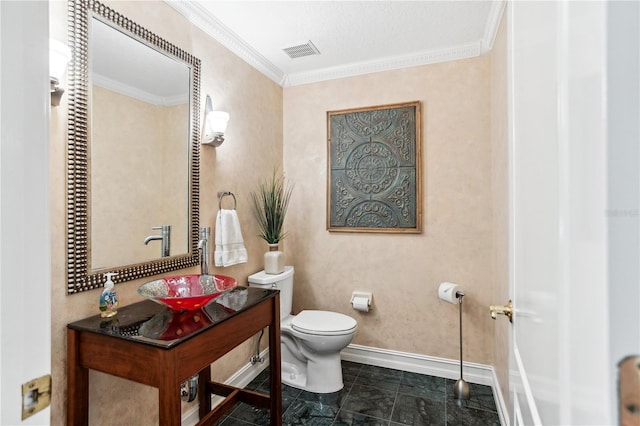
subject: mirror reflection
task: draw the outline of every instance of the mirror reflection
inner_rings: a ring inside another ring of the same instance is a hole
[[[97,271],[115,266],[146,262],[154,259],[188,252],[188,203],[189,103],[190,71],[186,64],[177,61],[93,17],[90,28],[89,45],[91,96],[90,192],[91,196],[91,271]]]
[[[115,272],[114,283],[128,281],[198,265],[199,193],[199,90],[200,60],[95,0],[75,0],[69,3],[69,44],[74,52],[68,74],[67,219],[67,292],[71,294],[103,286],[106,272]]]

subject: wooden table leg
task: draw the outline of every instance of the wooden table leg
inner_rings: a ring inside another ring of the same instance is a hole
[[[274,323],[269,326],[269,337],[270,379],[270,422],[271,426],[282,426],[282,395],[281,372],[280,321],[280,312],[279,295],[273,298],[273,311]]]
[[[159,424],[165,426],[181,426],[181,408],[180,383],[177,378],[176,369],[176,358],[171,354],[163,352],[158,361],[163,367],[164,373],[161,378],[158,388],[159,400]]]
[[[207,384],[211,379],[211,367],[207,366],[206,368],[199,372],[198,385],[199,412],[200,419],[203,419],[205,415],[211,411],[211,396],[207,390]]]
[[[88,369],[81,367],[80,363],[79,348],[79,332],[69,329],[67,331],[67,425],[72,426],[83,426],[88,424],[89,402],[89,374]]]

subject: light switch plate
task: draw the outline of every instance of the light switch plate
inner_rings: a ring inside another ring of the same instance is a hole
[[[51,399],[51,388],[52,382],[51,375],[46,375],[30,381],[22,385],[22,421],[49,406]]]

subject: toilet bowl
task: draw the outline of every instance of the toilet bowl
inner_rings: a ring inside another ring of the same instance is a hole
[[[256,287],[280,290],[282,382],[290,386],[316,393],[328,393],[340,391],[343,387],[340,353],[352,340],[357,328],[356,319],[340,313],[318,310],[304,310],[296,315],[291,315],[294,271],[293,266],[286,266],[283,273],[275,275],[266,274],[262,271],[252,275],[248,279],[250,287]]]

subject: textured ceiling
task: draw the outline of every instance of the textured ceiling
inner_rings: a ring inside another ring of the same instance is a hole
[[[503,7],[503,1],[383,1],[266,1],[164,0],[188,19],[260,71],[283,86],[294,85],[373,72],[476,56],[491,49]],[[292,59],[282,49],[310,41],[316,46],[321,54]]]

